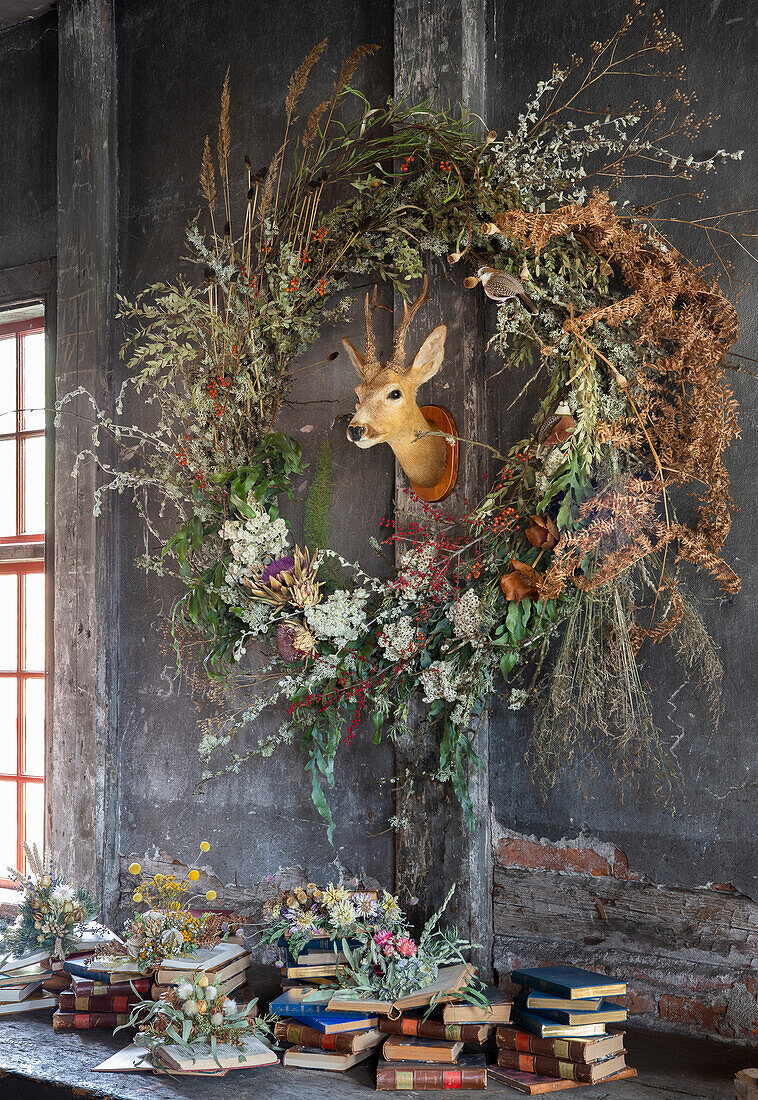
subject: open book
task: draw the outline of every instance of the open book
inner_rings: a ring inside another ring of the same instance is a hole
[[[476,973],[471,965],[465,963],[439,969],[437,980],[432,984],[399,998],[393,1002],[379,999],[350,996],[348,990],[338,990],[330,999],[327,1011],[348,1011],[356,1009],[362,1012],[382,1014],[393,1014],[433,1003],[442,1003],[455,999],[462,988],[466,986]]]

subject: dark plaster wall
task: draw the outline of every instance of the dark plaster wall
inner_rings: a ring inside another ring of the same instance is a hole
[[[329,44],[300,109],[304,114],[328,95],[343,58],[362,42],[376,42],[383,49],[361,69],[361,86],[375,98],[392,92],[392,5],[365,2],[349,4],[295,0],[265,4],[234,0],[130,0],[120,6],[117,30],[119,58],[119,137],[120,287],[128,295],[177,271],[197,277],[179,263],[186,223],[199,209],[198,173],[204,135],[210,133],[215,147],[220,89],[229,66],[232,95],[232,171],[242,173],[245,152],[256,168],[267,163],[281,140],[283,99],[289,75],[317,41],[329,35]],[[199,796],[193,789],[203,767],[196,753],[198,714],[186,688],[174,678],[172,657],[160,649],[157,632],[173,596],[166,586],[136,568],[133,561],[144,550],[140,523],[128,501],[121,505],[121,603],[119,696],[121,759],[121,853],[141,852],[155,842],[179,858],[191,858],[202,838],[213,844],[210,860],[222,881],[254,882],[280,865],[305,864],[315,877],[332,876],[336,858],[351,872],[364,870],[387,882],[394,862],[391,834],[373,840],[369,834],[381,832],[392,809],[389,788],[377,786],[377,776],[393,775],[390,749],[372,749],[365,729],[343,753],[333,802],[339,823],[333,849],[327,845],[324,826],[313,807],[299,749],[284,751],[234,776],[211,782]],[[343,355],[327,367],[304,372],[283,422],[300,439],[308,460],[327,436],[332,440],[336,466],[333,543],[345,556],[378,567],[367,555],[368,534],[381,535],[378,520],[390,512],[395,474],[389,450],[362,471],[348,467],[344,425],[331,423],[353,405],[353,371]],[[314,362],[340,346],[338,333],[311,349],[303,363]],[[296,534],[301,522],[302,504],[290,509]],[[307,488],[309,473],[296,488],[301,499]],[[142,416],[134,405],[128,415]]]
[[[532,721],[528,714],[498,709],[491,724],[491,791],[496,814],[503,828],[553,839],[584,834],[614,843],[626,853],[630,866],[660,882],[693,885],[727,881],[754,898],[758,896],[758,879],[753,808],[758,758],[755,736],[756,525],[754,520],[756,471],[754,439],[758,405],[756,382],[745,374],[729,377],[741,406],[742,440],[734,444],[728,459],[734,495],[740,507],[726,547],[726,558],[743,577],[742,593],[724,600],[712,586],[695,578],[690,589],[700,596],[705,623],[719,646],[725,670],[725,714],[719,730],[715,729],[697,692],[697,673],[683,673],[665,645],[648,652],[642,674],[654,690],[655,715],[664,743],[679,774],[673,814],[656,802],[654,784],[645,776],[639,777],[639,792],[629,785],[625,796],[607,769],[582,792],[571,772],[542,802],[523,760]],[[697,111],[722,115],[699,140],[694,154],[704,156],[719,148],[746,150],[742,163],[730,163],[699,183],[644,181],[635,190],[640,202],[706,186],[710,197],[701,208],[690,202],[668,203],[661,209],[672,217],[687,218],[754,207],[758,177],[754,77],[757,58],[756,7],[748,0],[707,3],[672,0],[665,5],[665,24],[682,37],[688,71],[686,88],[699,96]],[[505,5],[489,0],[488,122],[501,132],[514,124],[519,108],[539,81],[550,76],[552,61],[564,66],[574,52],[587,57],[589,43],[616,28],[629,5],[615,0],[604,7],[601,18],[592,0],[575,0],[570,6],[550,0]],[[756,339],[755,264],[741,249],[725,247],[735,266],[731,274],[735,290],[747,281],[740,298],[741,336],[737,351],[758,358]],[[711,263],[714,257],[704,232],[673,225],[665,227],[674,243],[698,262]],[[632,88],[623,77],[597,94],[621,107],[642,93],[656,97],[654,89]],[[515,377],[509,384],[515,395],[523,381]],[[754,216],[744,227],[755,232]],[[629,197],[635,198],[634,183],[629,183]]]
[[[0,31],[0,183],[2,190],[0,205],[0,268],[15,267],[53,257],[56,247],[56,130],[57,108],[57,39],[55,14]]]

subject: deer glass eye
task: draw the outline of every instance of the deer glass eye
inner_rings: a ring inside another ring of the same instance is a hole
[[[398,389],[394,389],[388,393],[387,397],[391,400],[399,400],[402,396],[402,392]]]

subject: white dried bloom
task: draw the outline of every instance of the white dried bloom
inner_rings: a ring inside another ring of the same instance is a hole
[[[351,592],[346,590],[339,590],[329,596],[318,605],[305,609],[305,617],[309,628],[318,639],[332,644],[341,649],[356,641],[365,633],[366,627],[365,604],[369,594],[363,589],[357,589]]]
[[[211,1001],[215,1000],[218,994],[216,987],[212,985],[208,985],[205,991],[205,995],[206,999]]]
[[[226,1016],[234,1016],[238,1011],[236,1002],[232,999],[228,998],[223,1001],[222,1008],[223,1014]]]
[[[186,1016],[191,1017],[198,1013],[198,1003],[193,999],[189,999],[182,1004],[183,1011]]]
[[[70,884],[61,883],[53,888],[50,895],[52,901],[59,904],[63,904],[67,902],[73,902],[76,895],[75,889]]]
[[[386,659],[392,663],[409,659],[418,649],[418,637],[412,619],[408,616],[403,616],[394,622],[386,622],[377,640]]]
[[[406,599],[412,600],[417,596],[422,587],[427,583],[430,570],[436,554],[436,548],[433,541],[429,541],[418,547],[414,547],[404,553],[401,558],[400,567],[395,583],[396,587],[401,590]]]
[[[447,611],[447,616],[453,626],[454,637],[471,640],[479,634],[481,626],[481,607],[478,595],[472,587],[466,591],[458,600],[451,604]]]
[[[233,559],[227,569],[225,581],[230,585],[236,585],[243,579],[261,572],[266,563],[282,556],[289,542],[289,534],[285,521],[280,518],[273,520],[251,493],[246,501],[253,510],[252,517],[241,520],[227,520],[221,528],[221,537],[230,544],[229,548]]]
[[[424,692],[424,702],[430,703],[439,700],[450,702],[455,702],[457,698],[457,691],[459,679],[451,664],[439,661],[433,663],[419,675],[419,679]]]
[[[216,1012],[211,1015],[210,1020],[211,1024],[215,1027],[221,1026],[224,1020],[223,1014]]]
[[[183,1002],[188,1000],[191,998],[193,991],[193,986],[191,982],[183,981],[179,983],[177,990],[177,995]]]

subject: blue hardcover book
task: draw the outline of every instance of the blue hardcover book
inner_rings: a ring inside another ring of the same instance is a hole
[[[146,977],[134,967],[123,967],[110,970],[102,970],[91,967],[84,962],[71,959],[63,962],[63,970],[71,975],[96,982],[106,984],[126,982]]]
[[[623,996],[626,992],[626,983],[615,980],[598,973],[571,966],[561,966],[514,970],[511,975],[513,982],[567,999],[585,999],[593,997]]]
[[[519,1026],[524,1030],[541,1037],[560,1038],[575,1038],[579,1039],[599,1037],[606,1034],[605,1024],[601,1023],[595,1023],[572,1026],[564,1023],[559,1023],[547,1018],[545,1014],[533,1012],[514,1004],[511,1015],[513,1023]]]
[[[309,988],[298,988],[286,991],[270,1003],[270,1011],[279,1016],[294,1018],[326,1034],[367,1030],[378,1026],[378,1015],[347,1011],[328,1011],[328,1004],[334,990],[321,990]]]
[[[574,1026],[595,1023],[617,1023],[626,1022],[628,1015],[627,1010],[622,1006],[607,1000],[602,1001],[599,1008],[595,1010],[578,1007],[542,1007],[538,1009],[529,1003],[530,997],[521,1006],[533,1012],[537,1015],[557,1022]]]
[[[583,999],[576,999],[560,998],[540,991],[530,990],[523,1003],[529,1009],[539,1012],[547,1008],[560,1008],[581,1011],[598,1011],[603,1003],[603,997]]]

